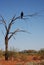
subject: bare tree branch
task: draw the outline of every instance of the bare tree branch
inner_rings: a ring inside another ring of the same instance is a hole
[[[9,33],[12,25],[13,24],[15,23],[15,20],[20,19],[21,19],[21,15],[17,17],[13,16],[13,17],[10,22],[7,30],[7,26],[6,23],[3,17],[1,16],[0,16],[2,19],[1,21],[0,19],[1,22],[0,23],[4,25],[8,36]],[[28,15],[24,15],[22,19],[27,19],[24,17],[30,17],[35,16],[39,13],[33,13],[35,14]],[[22,32],[24,32],[23,29]],[[19,31],[21,31],[20,29]],[[17,29],[17,31],[18,31],[18,30]],[[26,32],[26,31],[25,30],[25,32]]]
[[[13,38],[15,39],[14,35]]]
[[[13,32],[8,33],[11,34],[8,39],[9,40],[12,36],[18,32],[25,32],[29,34],[30,34],[32,33],[28,32],[25,30],[23,30],[17,29]]]
[[[10,23],[9,24],[7,32],[8,35],[10,30],[10,29],[12,25],[12,23],[13,25],[15,20],[20,18],[20,16],[19,16],[15,18],[15,17],[14,15]]]
[[[14,21],[18,19],[21,19],[21,17],[21,16],[19,16],[15,18],[15,16],[12,17],[14,18],[12,18],[10,23],[9,24],[7,34],[9,34],[10,29],[12,25],[12,24],[16,23]],[[39,13],[34,13],[34,14],[22,16],[24,17],[30,17],[35,16]],[[22,18],[23,19],[28,19],[26,18]]]
[[[7,26],[5,21],[3,17],[1,16],[0,16],[2,19],[1,21],[0,19],[0,23],[4,25],[7,32]]]
[[[37,11],[36,13],[35,13],[28,15],[23,16],[25,17],[32,17],[38,15]]]
[[[8,27],[7,34],[9,34],[10,30],[10,29],[13,23],[14,25],[15,21],[15,20],[20,19],[22,18],[20,17],[22,16],[19,16],[15,18],[15,16],[12,17],[14,18],[12,18],[10,23]],[[39,13],[33,13],[35,14],[27,15],[23,16],[22,20],[23,19],[28,19],[26,18],[23,17],[29,17],[35,16]]]
[[[3,30],[1,30],[2,33],[5,38],[5,36]]]

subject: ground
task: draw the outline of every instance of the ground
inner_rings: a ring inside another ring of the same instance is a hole
[[[5,61],[3,57],[3,59],[0,58],[0,65],[27,65],[25,64],[31,62],[35,62],[39,63],[43,60],[44,60],[44,59],[42,59],[41,60],[39,55],[38,57],[33,55],[29,55],[24,59],[22,60],[18,58],[16,59],[12,59],[14,58],[7,60],[9,61]],[[26,59],[26,60],[25,61],[25,59]]]

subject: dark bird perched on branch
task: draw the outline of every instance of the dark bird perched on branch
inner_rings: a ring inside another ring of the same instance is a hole
[[[24,13],[22,11],[21,14],[21,20],[23,17]]]

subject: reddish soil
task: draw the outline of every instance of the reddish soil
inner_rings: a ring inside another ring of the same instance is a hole
[[[40,62],[41,60],[38,56],[38,58],[35,56],[28,56],[26,59],[28,60],[21,61],[20,59],[14,60],[13,59],[6,61],[4,59],[0,59],[0,65],[15,65],[20,64],[25,65],[25,63],[29,62],[33,62],[31,61],[36,62]]]

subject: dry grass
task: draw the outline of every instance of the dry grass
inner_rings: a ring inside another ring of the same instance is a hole
[[[9,60],[7,61],[4,60],[4,52],[0,51],[0,65],[44,65],[44,52],[42,51],[43,52],[40,51],[35,54],[34,52],[33,55],[31,51],[31,55],[28,51],[28,53],[26,53],[22,52],[24,53],[20,52],[22,53],[11,51],[9,51]]]

